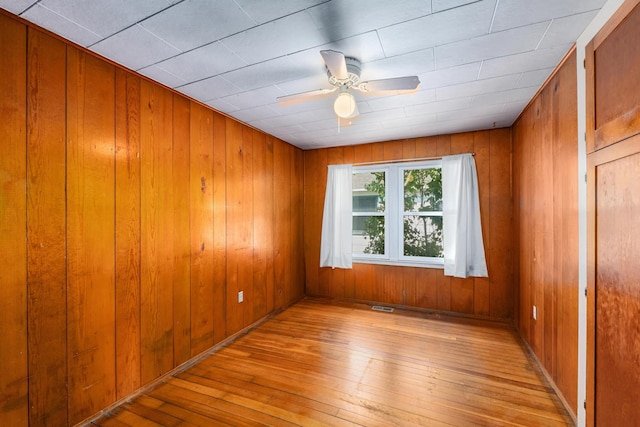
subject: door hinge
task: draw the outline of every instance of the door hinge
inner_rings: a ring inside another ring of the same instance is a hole
[[[586,70],[586,59],[584,59],[583,62],[583,66]]]
[[[583,406],[586,411],[587,408],[587,404],[586,399],[583,403]]]
[[[584,292],[585,297],[587,297],[588,293],[588,289],[586,288],[585,287]]]

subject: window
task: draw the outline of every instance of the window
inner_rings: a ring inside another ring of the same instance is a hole
[[[353,227],[352,240],[354,261],[400,265],[429,266],[443,266],[442,227],[442,196],[441,161],[430,161],[416,163],[402,163],[382,165],[354,167],[352,188],[353,204]]]

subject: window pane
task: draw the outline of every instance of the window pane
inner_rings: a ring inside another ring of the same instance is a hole
[[[370,172],[354,173],[352,186],[353,192],[353,212],[384,212],[385,208],[384,204],[385,200],[385,172]]]
[[[430,216],[407,215],[404,218],[404,256],[439,257],[443,257],[442,234],[442,216]]]
[[[405,212],[425,212],[442,211],[442,189],[441,168],[424,168],[422,169],[408,169],[404,170],[403,178],[404,188],[404,208]]]
[[[374,254],[383,255],[385,247],[384,236],[385,238],[384,220],[384,216],[358,216],[353,218],[353,234],[352,239],[353,253],[358,254]]]

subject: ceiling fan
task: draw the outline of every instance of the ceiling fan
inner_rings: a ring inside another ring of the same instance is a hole
[[[329,82],[334,87],[325,89],[321,89],[284,96],[276,98],[280,105],[288,105],[306,101],[325,96],[334,92],[340,92],[334,102],[334,111],[339,119],[355,119],[359,114],[355,99],[349,91],[353,89],[363,93],[379,93],[415,90],[420,83],[418,76],[409,76],[360,82],[361,63],[357,59],[345,56],[342,52],[331,50],[321,50],[321,54],[325,63]]]

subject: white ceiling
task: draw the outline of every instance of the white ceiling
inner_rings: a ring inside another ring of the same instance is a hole
[[[181,0],[0,0],[0,7],[242,121],[304,149],[353,144],[510,126],[606,0]],[[361,116],[339,131],[331,96],[289,106],[278,106],[275,97],[330,87],[319,50],[331,48],[362,60],[362,81],[417,74],[422,84],[411,94],[385,96],[365,95],[354,91]]]

